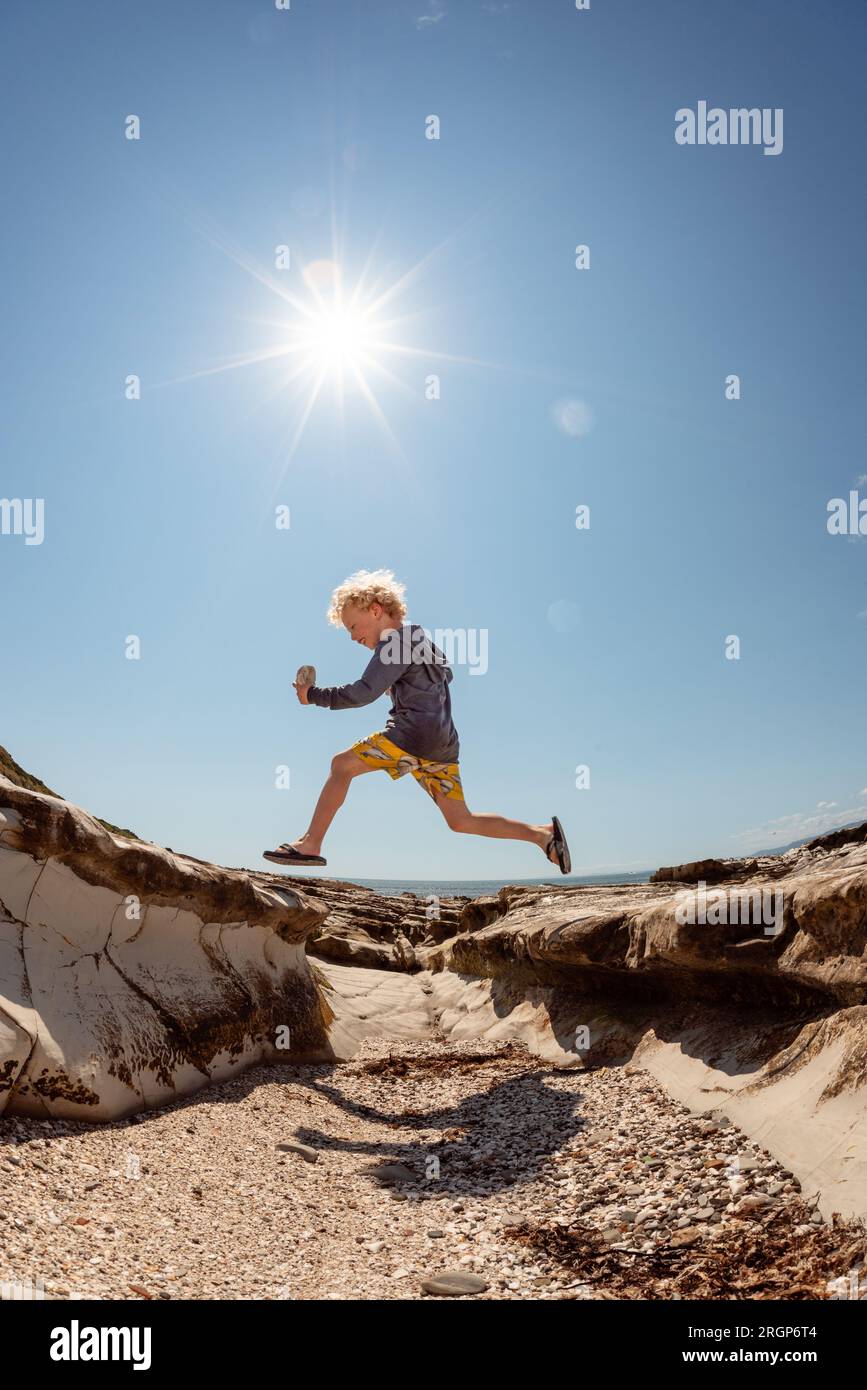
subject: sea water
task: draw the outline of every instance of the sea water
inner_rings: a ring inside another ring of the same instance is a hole
[[[560,888],[587,885],[646,883],[652,871],[648,869],[634,873],[587,876],[565,876],[558,873],[554,876],[529,879],[504,878],[492,880],[396,880],[368,879],[352,877],[346,880],[372,889],[379,893],[387,896],[411,893],[423,898],[434,896],[441,898],[463,896],[471,898],[496,895],[506,883],[526,887],[548,886],[552,888]],[[322,875],[322,881],[328,880]]]

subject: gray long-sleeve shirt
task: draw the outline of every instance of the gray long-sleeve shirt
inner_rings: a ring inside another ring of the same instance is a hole
[[[360,680],[343,686],[322,688],[311,685],[306,695],[309,703],[332,709],[354,708],[371,703],[384,693],[391,693],[392,703],[383,733],[396,745],[414,756],[456,763],[459,758],[459,738],[452,720],[449,684],[454,677],[444,655],[430,640],[421,626],[404,622],[400,627],[384,631]]]

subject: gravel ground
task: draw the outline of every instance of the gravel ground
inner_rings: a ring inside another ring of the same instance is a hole
[[[864,1259],[864,1228],[854,1223],[824,1223],[801,1198],[794,1178],[728,1123],[698,1118],[670,1098],[648,1074],[607,1067],[585,1072],[553,1069],[514,1043],[444,1039],[413,1043],[369,1039],[350,1062],[293,1068],[265,1066],[159,1112],[106,1126],[0,1118],[0,1281],[39,1282],[48,1298],[162,1299],[432,1299],[423,1282],[449,1271],[478,1276],[477,1298],[514,1299],[828,1297],[827,1281],[847,1274]],[[409,1173],[371,1170],[398,1163]]]

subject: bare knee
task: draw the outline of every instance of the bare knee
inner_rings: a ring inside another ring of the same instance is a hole
[[[343,778],[350,778],[358,772],[365,770],[365,765],[355,752],[351,750],[344,750],[333,757],[331,764],[331,772],[336,776]]]

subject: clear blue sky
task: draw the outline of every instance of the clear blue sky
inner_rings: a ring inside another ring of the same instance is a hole
[[[861,2],[597,0],[582,14],[566,1],[297,0],[282,14],[267,0],[103,0],[44,6],[12,0],[0,11],[4,301],[1,495],[45,500],[44,544],[0,535],[4,664],[0,740],[21,763],[76,802],[153,840],[216,862],[263,867],[262,849],[302,833],[333,754],[385,723],[387,701],[353,712],[300,707],[290,686],[299,663],[314,663],[322,685],[355,680],[368,655],[324,620],[331,589],[358,567],[390,566],[408,586],[410,619],[429,628],[487,629],[490,669],[481,677],[457,666],[452,691],[468,805],[538,822],[560,814],[578,873],[668,863],[782,842],[867,813],[864,694],[867,683],[867,542],[827,534],[826,506],[866,474],[863,75],[867,14]],[[298,313],[273,287],[303,295],[302,263],[337,256],[347,286],[363,272],[384,287],[418,267],[389,305],[392,339],[417,350],[368,376],[392,439],[357,388],[347,395],[342,423],[329,378],[290,452],[308,397],[280,357],[197,375],[286,341]],[[545,872],[535,847],[452,835],[419,787],[378,774],[358,779],[326,842],[329,875],[380,877],[530,877]],[[677,146],[674,111],[698,104],[784,108],[784,148]],[[583,401],[593,428],[576,437],[557,425],[561,401]],[[424,399],[427,373],[441,374],[441,400]],[[274,246],[291,246],[291,269],[274,270]],[[591,246],[591,270],[574,269],[576,244]],[[275,529],[274,504],[291,507],[291,529]],[[129,373],[141,375],[142,400],[123,397]],[[740,375],[742,399],[724,399],[727,374]],[[126,635],[141,637],[141,661],[124,658]],[[127,115],[141,117],[141,140],[123,138]],[[724,660],[727,635],[740,636],[741,660]],[[590,790],[575,789],[576,765],[590,764]],[[440,141],[424,139],[429,114],[441,118]],[[589,531],[573,526],[580,503],[591,506]],[[279,764],[290,766],[290,790],[274,789]]]

